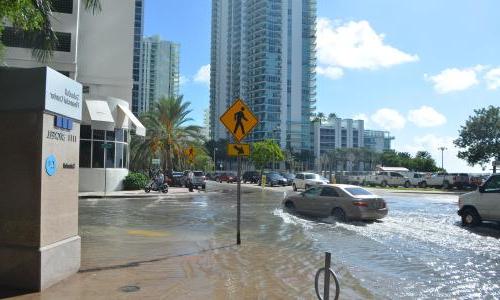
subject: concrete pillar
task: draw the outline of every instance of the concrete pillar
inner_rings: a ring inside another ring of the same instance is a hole
[[[78,271],[80,264],[80,238],[78,234],[78,186],[79,136],[81,113],[82,86],[48,67],[31,69],[0,68],[0,135],[2,139],[0,146],[0,155],[2,162],[0,173],[0,286],[39,291]]]

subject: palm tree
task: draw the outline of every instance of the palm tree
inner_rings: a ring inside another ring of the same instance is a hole
[[[53,30],[52,21],[52,1],[44,0],[30,0],[26,1],[0,1],[0,20],[4,20],[10,22],[18,30],[23,40],[27,41],[31,47],[33,56],[43,62],[52,56],[58,42],[56,34]],[[100,0],[84,0],[85,9],[94,13],[102,9]],[[0,21],[0,39],[2,35],[3,25]],[[2,45],[0,41],[0,51]]]
[[[132,158],[135,164],[139,165],[144,164],[144,159],[149,159],[155,155],[159,155],[162,162],[163,169],[167,170],[167,174],[171,174],[173,170],[175,156],[177,159],[177,165],[182,164],[180,157],[187,146],[195,141],[204,139],[200,132],[201,126],[186,124],[194,119],[187,117],[193,111],[189,109],[190,102],[182,102],[182,96],[176,98],[162,98],[153,104],[151,110],[141,116],[141,120],[147,129],[146,137],[133,145],[134,154]]]

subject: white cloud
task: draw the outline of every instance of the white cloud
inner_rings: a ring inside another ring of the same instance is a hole
[[[338,79],[342,77],[344,73],[342,69],[338,67],[334,67],[330,66],[326,67],[321,67],[319,65],[316,69],[316,71],[317,73],[333,80],[334,80]]]
[[[209,64],[202,66],[195,75],[194,77],[194,81],[197,82],[207,84],[211,83],[210,82],[210,64]]]
[[[500,67],[492,69],[486,73],[484,77],[486,81],[487,87],[490,90],[495,90],[499,88],[500,88]]]
[[[423,106],[418,109],[410,110],[408,114],[408,120],[413,123],[419,127],[433,127],[445,124],[447,120],[445,116],[438,112],[434,108],[427,106]]]
[[[406,123],[406,119],[396,110],[387,108],[383,108],[378,110],[372,115],[370,119],[377,125],[381,128],[385,130],[389,130],[400,129],[404,128]]]
[[[477,77],[479,73],[483,71],[485,67],[481,65],[477,65],[476,67],[460,69],[456,68],[449,68],[442,71],[439,74],[430,76],[426,74],[424,76],[426,80],[430,81],[434,84],[434,88],[438,93],[443,94],[456,91],[462,91],[470,88],[480,83]]]
[[[419,60],[417,55],[408,54],[391,46],[384,43],[384,35],[376,33],[368,22],[363,20],[358,22],[351,21],[343,24],[339,23],[334,24],[329,18],[319,18],[317,28],[317,55],[319,64],[323,70],[330,68],[367,69],[373,70],[390,67],[399,64],[417,61]],[[322,75],[329,75],[327,72],[323,73],[317,72]],[[340,74],[337,70],[334,74]]]
[[[443,153],[444,168],[449,172],[483,172],[480,166],[472,167],[468,166],[466,162],[457,157],[458,150],[453,143],[454,138],[449,136],[437,136],[433,134],[428,134],[426,135],[414,137],[412,143],[399,146],[395,144],[395,149],[398,151],[410,152],[414,156],[417,151],[428,151],[436,161],[436,165],[440,167],[441,165],[441,151],[437,149],[444,146],[446,149]],[[396,144],[398,144],[398,140],[396,139]]]

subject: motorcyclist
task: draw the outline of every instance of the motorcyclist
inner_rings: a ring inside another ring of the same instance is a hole
[[[187,175],[188,185],[189,191],[191,192],[193,191],[193,187],[194,173],[190,170],[189,170]]]
[[[164,176],[162,172],[160,171],[159,170],[155,178],[155,181],[157,188],[161,188],[163,186],[164,182]]]

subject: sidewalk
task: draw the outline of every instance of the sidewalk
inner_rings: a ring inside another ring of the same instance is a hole
[[[163,193],[155,191],[151,191],[150,193],[145,193],[144,190],[122,191],[111,191],[106,193],[105,195],[103,191],[93,192],[81,192],[77,195],[82,199],[89,198],[138,198],[157,197],[163,195],[176,194],[187,194],[200,192],[196,189],[192,192],[189,192],[187,188],[181,187],[169,187],[168,193]]]

